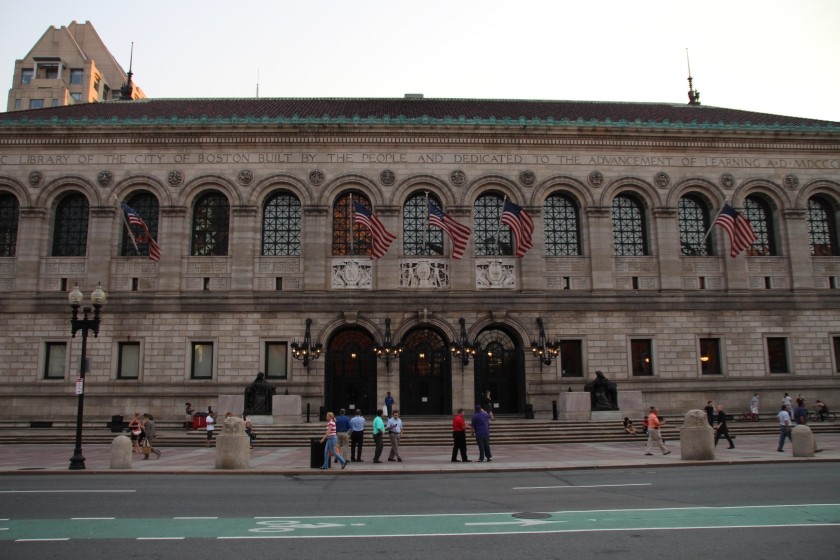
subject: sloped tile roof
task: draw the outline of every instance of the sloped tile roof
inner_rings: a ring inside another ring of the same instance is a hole
[[[376,124],[414,124],[429,125],[446,124],[552,126],[575,125],[602,126],[659,126],[687,128],[827,129],[835,132],[840,130],[840,123],[699,105],[658,103],[606,102],[584,101],[373,98],[238,98],[206,99],[150,99],[83,104],[61,107],[0,113],[0,126],[97,124],[102,125],[226,123],[330,124],[343,123]]]

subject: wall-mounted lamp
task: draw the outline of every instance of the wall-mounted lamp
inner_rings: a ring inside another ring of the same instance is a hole
[[[465,318],[459,318],[460,332],[457,340],[453,341],[450,347],[450,351],[453,357],[462,359],[462,370],[464,366],[468,365],[470,357],[474,357],[478,350],[477,345],[471,345],[468,340],[465,325]]]
[[[385,331],[382,346],[374,346],[373,350],[377,357],[386,361],[386,368],[389,372],[390,366],[390,360],[398,358],[403,350],[402,346],[398,344],[394,345],[392,341],[392,337],[390,327],[391,322],[390,318],[385,318]]]
[[[323,348],[321,343],[312,344],[310,330],[312,320],[307,318],[304,338],[302,343],[298,344],[296,340],[291,344],[292,355],[295,359],[302,360],[304,366],[308,368],[310,360],[315,360],[319,358]]]
[[[559,355],[559,343],[557,340],[551,341],[547,340],[544,328],[544,324],[542,318],[538,316],[537,321],[539,328],[539,333],[537,341],[532,341],[531,346],[532,352],[534,356],[541,360],[541,364],[550,365],[553,358]]]

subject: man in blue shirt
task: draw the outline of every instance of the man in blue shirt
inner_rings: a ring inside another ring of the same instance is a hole
[[[395,409],[392,416],[388,421],[385,429],[389,432],[390,442],[390,449],[388,461],[395,461],[402,462],[402,459],[399,453],[399,446],[402,429],[402,422],[399,416],[399,411]]]
[[[346,415],[346,411],[342,408],[339,415],[335,419],[337,440],[336,449],[337,453],[344,456],[346,452],[342,454],[341,450],[346,448],[349,444],[350,424],[350,420]]]
[[[365,424],[365,420],[360,409],[357,409],[354,417],[349,422],[351,431],[350,435],[351,455],[351,462],[362,462],[361,454],[363,445]]]
[[[492,462],[492,455],[489,444],[490,430],[490,415],[479,405],[475,405],[475,413],[472,417],[471,422],[471,434],[475,437],[479,451],[479,462],[485,462],[485,457],[488,462]]]
[[[384,401],[387,410],[387,414],[389,417],[392,415],[393,411],[394,400],[390,392],[387,392],[387,395]]]

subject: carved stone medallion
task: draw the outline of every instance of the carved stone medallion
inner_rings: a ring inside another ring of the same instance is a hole
[[[253,175],[252,171],[248,170],[242,170],[238,173],[237,180],[242,186],[249,186],[253,181]]]
[[[325,179],[325,175],[323,171],[319,169],[315,169],[310,171],[309,176],[309,182],[314,186],[319,186],[323,183]]]
[[[461,170],[456,170],[451,172],[450,177],[450,181],[453,185],[458,186],[462,186],[466,184],[467,178],[466,174]]]
[[[599,171],[593,171],[589,173],[588,178],[589,184],[594,187],[599,187],[603,184],[604,180],[603,174]]]
[[[104,170],[99,172],[97,176],[97,180],[98,184],[102,187],[108,187],[113,181],[113,173],[109,171]]]
[[[522,171],[519,175],[519,179],[520,183],[524,186],[528,186],[529,187],[534,185],[536,181],[536,176],[535,172],[528,170]]]
[[[722,187],[729,189],[733,188],[735,183],[735,179],[733,175],[728,173],[723,173],[720,177],[719,181]]]
[[[394,184],[396,179],[396,174],[391,170],[387,169],[380,172],[379,179],[381,184],[386,186],[390,186]]]
[[[37,187],[41,185],[44,179],[43,173],[39,171],[31,171],[28,176],[28,181],[31,187]]]
[[[664,172],[658,172],[654,177],[654,182],[661,188],[667,188],[670,184],[670,178],[668,174]]]
[[[177,187],[181,185],[183,181],[183,173],[178,170],[173,170],[168,173],[167,180],[169,185],[173,187]]]
[[[799,180],[797,176],[792,174],[789,174],[784,177],[784,183],[787,188],[792,189],[796,189],[799,185]]]

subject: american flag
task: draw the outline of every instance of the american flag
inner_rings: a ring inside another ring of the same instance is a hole
[[[457,259],[462,258],[472,229],[463,225],[454,220],[451,216],[444,212],[434,203],[429,201],[429,224],[440,228],[449,235],[453,244],[452,258]]]
[[[145,234],[136,239],[136,241],[148,243],[148,256],[150,260],[157,262],[161,259],[161,251],[159,246],[154,240],[148,227],[136,211],[130,207],[126,203],[122,203],[122,207],[126,215],[129,225],[141,228]],[[129,234],[133,234],[129,230]]]
[[[382,223],[365,206],[354,200],[354,222],[365,226],[371,231],[372,241],[371,256],[374,258],[380,258],[385,255],[392,242],[396,239],[396,236],[387,231]]]
[[[509,226],[515,242],[515,252],[517,257],[523,257],[532,246],[531,240],[534,226],[531,218],[527,212],[519,206],[506,200],[501,217],[501,222]]]
[[[730,256],[734,258],[751,245],[756,240],[756,236],[748,219],[736,210],[727,202],[726,202],[715,220],[714,224],[719,225],[727,232],[730,242]]]

